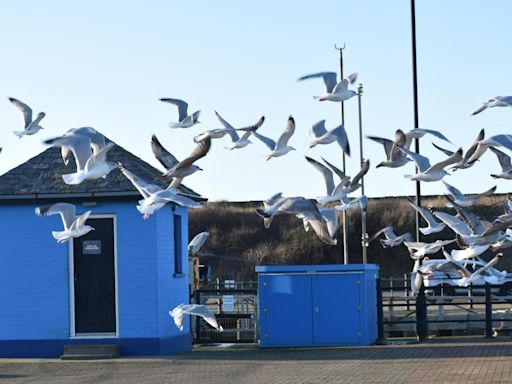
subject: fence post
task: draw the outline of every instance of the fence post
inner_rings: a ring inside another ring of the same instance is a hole
[[[383,312],[383,303],[382,292],[381,279],[377,277],[376,282],[377,305],[377,336],[376,345],[386,345],[386,340],[384,336]]]
[[[416,300],[416,326],[417,340],[421,342],[428,339],[428,327],[427,306],[427,302],[425,294],[425,287],[422,285],[417,295]]]
[[[491,289],[490,284],[486,282],[485,287],[485,337],[488,338],[492,338],[493,336],[492,321],[492,304]]]

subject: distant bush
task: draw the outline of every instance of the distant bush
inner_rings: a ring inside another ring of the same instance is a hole
[[[263,204],[258,202],[236,203],[224,202],[208,202],[202,209],[190,210],[189,231],[190,240],[199,232],[210,231],[210,236],[200,254],[200,263],[212,265],[214,277],[241,281],[256,280],[255,265],[292,264],[342,264],[344,259],[343,255],[341,217],[339,213],[340,231],[337,246],[331,246],[324,244],[313,231],[305,232],[302,221],[291,215],[276,216],[269,229],[264,228],[262,219],[254,212]],[[367,216],[367,232],[370,237],[379,230],[391,224],[398,235],[408,231],[415,237],[415,211],[409,204],[406,197],[370,198]],[[381,277],[400,276],[411,271],[413,263],[405,246],[384,249],[377,240],[368,245],[368,262],[380,265]],[[361,215],[359,210],[352,210],[347,215],[348,251],[350,263],[362,263],[361,224]],[[483,219],[490,220],[503,213],[502,203],[506,197],[501,194],[480,199],[480,204],[470,209]],[[423,197],[421,204],[450,212],[444,205],[447,200],[443,197]],[[446,229],[439,233],[428,236],[422,236],[422,241],[432,242],[438,239],[453,239],[455,234],[450,230]],[[498,268],[512,271],[512,251],[504,249],[505,257],[501,259]],[[493,254],[489,251],[482,257],[489,259]],[[441,258],[443,254],[439,253],[431,258]],[[421,218],[420,226],[426,225]]]

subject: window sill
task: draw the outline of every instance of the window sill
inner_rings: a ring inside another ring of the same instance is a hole
[[[175,273],[174,272],[173,277],[178,278],[184,277],[187,275],[184,273]]]

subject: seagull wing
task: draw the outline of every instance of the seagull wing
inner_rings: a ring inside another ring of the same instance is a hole
[[[453,143],[440,132],[436,130],[425,129],[421,128],[416,128],[411,131],[411,132],[415,133],[426,134],[430,134],[440,139],[452,144]]]
[[[188,114],[187,109],[188,111],[188,104],[184,101],[180,99],[166,98],[161,98],[160,101],[170,103],[176,105],[178,108],[178,115],[179,115],[178,119],[180,122],[184,120],[187,116]]]
[[[16,106],[23,114],[24,118],[24,124],[25,129],[29,126],[32,121],[32,109],[26,104],[14,98],[9,98],[10,102]]]
[[[350,156],[350,146],[349,144],[347,135],[344,127],[343,124],[333,129],[330,133],[336,137],[336,140],[340,147],[342,148],[343,152]]]
[[[471,236],[472,232],[471,228],[464,222],[458,218],[445,212],[437,211],[433,213],[434,216],[443,222],[457,234],[461,236]]]
[[[191,255],[195,255],[202,247],[208,238],[209,236],[209,232],[202,232],[198,234],[190,241],[190,242],[188,246],[188,250]]]
[[[155,194],[155,200],[163,200],[168,202],[172,202],[179,205],[186,207],[193,208],[198,208],[202,205],[198,202],[185,196],[182,196],[170,189],[167,189],[162,191]]]
[[[418,205],[411,201],[409,201],[409,202],[414,209],[423,217],[430,227],[431,226],[435,226],[440,223],[435,220],[433,215],[432,214],[429,210]]]
[[[366,159],[365,161],[364,159],[360,170],[352,179],[350,184],[351,186],[355,185],[365,176],[369,169],[370,165],[370,164],[369,160]]]
[[[78,217],[72,224],[70,228],[70,230],[75,230],[79,228],[84,226],[88,218],[92,212],[90,209],[89,211],[87,211]]]
[[[189,304],[182,307],[183,312],[187,314],[201,317],[209,324],[213,327],[219,330],[222,330],[222,327],[218,323],[213,313],[207,306],[199,304]]]
[[[366,138],[381,144],[384,146],[385,154],[386,154],[386,158],[389,159],[390,157],[391,152],[394,145],[394,141],[384,138],[377,137],[373,136],[366,136]]]
[[[327,133],[327,131],[325,127],[325,122],[326,120],[324,119],[314,124],[311,129],[311,134],[317,138],[322,136]]]
[[[346,176],[345,173],[331,163],[326,160],[326,159],[322,157],[322,159],[329,168],[341,179],[345,179]]]
[[[423,172],[430,168],[430,162],[428,158],[419,154],[413,152],[403,147],[398,147],[400,151],[401,151],[406,155],[410,157],[416,164],[419,170],[419,172]]]
[[[285,147],[287,145],[288,141],[293,134],[295,130],[295,122],[292,116],[290,116],[287,122],[286,128],[279,138],[276,144],[276,149],[279,148]]]
[[[442,181],[450,194],[457,200],[462,201],[466,199],[465,195],[458,189],[455,187],[442,180]]]
[[[354,73],[350,74],[347,78],[347,79],[350,84],[354,84],[356,82],[358,75],[358,73]]]
[[[39,216],[46,216],[58,214],[60,215],[65,229],[68,230],[72,227],[71,226],[75,220],[75,205],[68,203],[57,203],[36,208],[35,213]]]
[[[313,78],[322,78],[324,82],[326,89],[326,93],[331,93],[334,88],[336,84],[337,74],[334,72],[317,72],[319,73],[315,73],[303,76],[298,79],[300,81]]]
[[[134,186],[144,198],[148,198],[151,194],[163,190],[159,186],[149,183],[137,176],[133,173],[125,168],[121,163],[118,163],[118,167],[123,174]]]
[[[333,173],[329,168],[317,161],[309,157],[305,156],[306,160],[317,170],[322,174],[326,186],[327,194],[330,195],[334,189]]]
[[[91,155],[87,161],[85,166],[85,170],[87,171],[93,168],[97,165],[101,163],[105,163],[106,161],[107,152],[113,148],[115,144],[113,142],[109,142],[107,145],[102,148],[96,153]]]
[[[168,170],[180,162],[169,152],[163,147],[155,135],[153,133],[151,141],[151,148],[154,155],[159,162]]]
[[[511,161],[511,157],[506,154],[503,152],[493,147],[488,148],[496,155],[498,159],[503,171],[506,171],[511,169],[512,168]]]
[[[71,150],[75,158],[77,166],[77,170],[81,170],[85,169],[86,163],[93,153],[91,147],[91,140],[88,136],[70,134],[72,135],[65,134],[67,135],[51,139],[45,140],[44,143],[50,145],[57,147],[62,147],[64,146]]]
[[[185,168],[191,166],[194,162],[203,157],[208,153],[211,147],[211,138],[206,138],[198,143],[196,147],[191,154],[191,155],[183,160],[175,166],[175,169]]]
[[[431,166],[428,170],[429,171],[435,171],[444,169],[446,167],[451,164],[457,163],[461,161],[462,161],[462,148],[461,148],[451,156],[446,159],[435,164]]]
[[[257,132],[253,132],[253,135],[265,144],[269,149],[273,151],[276,147],[276,142],[273,140],[263,135],[262,135]]]
[[[258,121],[258,122],[253,125],[246,127],[242,128],[238,128],[237,130],[242,131],[246,131],[253,132],[260,128],[264,122],[265,121],[265,117],[263,115]]]
[[[344,79],[337,83],[336,85],[332,91],[332,93],[341,93],[347,90],[348,88],[349,83],[348,79]]]
[[[442,152],[446,155],[449,156],[451,156],[456,152],[448,150],[443,148],[439,146],[434,143],[431,144],[437,149]]]

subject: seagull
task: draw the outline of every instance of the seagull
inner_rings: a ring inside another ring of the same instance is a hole
[[[326,89],[326,93],[321,96],[313,96],[314,100],[324,101],[329,100],[327,101],[341,102],[349,99],[357,94],[357,92],[348,89],[349,84],[353,84],[357,79],[357,73],[350,74],[347,79],[343,79],[338,83],[336,83],[336,73],[332,72],[319,72],[300,77],[298,80],[300,81],[313,78],[323,78]]]
[[[294,118],[290,115],[288,119],[286,128],[279,138],[277,143],[273,140],[254,131],[252,134],[263,142],[272,152],[265,157],[267,161],[274,157],[278,157],[282,156],[295,149],[291,146],[288,145],[288,141],[293,134],[295,130],[295,122]]]
[[[492,284],[496,284],[500,281],[506,277],[507,272],[503,271],[497,276],[493,274],[487,275],[482,273],[489,269],[498,263],[499,259],[502,255],[501,252],[482,267],[477,270],[468,278],[463,279],[462,285],[466,286],[471,283],[483,274],[484,282]]]
[[[490,149],[497,157],[502,169],[502,172],[500,173],[491,174],[491,177],[496,178],[500,178],[505,179],[512,180],[512,170],[511,157],[506,154],[503,152],[493,147],[490,147]]]
[[[342,200],[341,199],[342,204],[340,205],[336,205],[334,208],[339,211],[345,211],[354,208],[359,207],[362,211],[366,211],[366,210],[368,206],[368,200],[367,196],[363,195],[346,202]]]
[[[502,146],[512,151],[512,135],[506,134],[500,134],[491,137],[487,139],[479,141],[476,149],[472,156],[468,160],[469,163],[474,162],[480,158],[485,152],[489,147],[495,147]]]
[[[503,202],[504,214],[500,215],[494,220],[500,222],[506,221],[510,219],[512,219],[512,201],[509,197],[507,194],[507,199]]]
[[[315,137],[309,144],[309,148],[312,148],[319,144],[329,144],[336,141],[341,148],[343,152],[350,156],[350,148],[346,132],[342,124],[335,128],[331,130],[327,131],[325,127],[325,120],[321,120],[312,126],[311,131],[311,135]]]
[[[372,236],[372,238],[368,241],[371,242],[377,238],[383,233],[386,239],[380,239],[380,242],[384,248],[389,247],[395,247],[399,245],[403,242],[412,241],[412,237],[410,233],[407,232],[401,235],[396,235],[393,230],[393,226],[389,226],[380,230]]]
[[[490,244],[487,244],[483,245],[476,245],[470,246],[464,249],[460,250],[455,249],[451,251],[451,257],[456,261],[461,261],[463,260],[472,259],[479,256],[487,250],[490,246]]]
[[[454,171],[458,169],[465,169],[469,168],[474,165],[476,161],[470,162],[468,161],[471,157],[477,148],[479,142],[485,139],[485,131],[483,128],[479,133],[476,139],[469,149],[465,152],[462,160],[454,165],[454,166],[450,169]],[[448,150],[443,148],[439,146],[434,143],[431,143],[434,147],[444,153],[448,156],[452,156],[454,153],[454,151]]]
[[[78,238],[94,230],[94,228],[85,224],[91,212],[90,210],[75,218],[76,213],[74,205],[69,203],[54,203],[54,204],[38,207],[35,210],[36,215],[41,216],[46,216],[58,214],[60,215],[64,226],[64,231],[52,231],[52,236],[56,239],[58,243],[63,243],[68,241],[73,238]]]
[[[402,152],[414,160],[419,171],[419,173],[412,175],[405,175],[405,177],[411,180],[415,180],[427,182],[431,182],[440,180],[449,173],[443,169],[451,164],[456,163],[462,160],[462,149],[460,149],[451,156],[446,159],[431,166],[428,158],[419,154],[412,152],[404,147],[398,147]]]
[[[446,224],[437,222],[432,214],[429,210],[418,205],[411,201],[409,201],[410,205],[424,218],[428,225],[427,227],[418,228],[422,234],[427,235],[440,232],[446,227]]]
[[[256,213],[261,217],[265,219],[273,218],[275,215],[286,214],[292,214],[303,220],[305,219],[321,240],[330,245],[335,245],[335,240],[332,239],[326,221],[313,200],[302,197],[283,197],[279,194],[272,196],[271,204],[266,203],[264,209],[256,209]]]
[[[450,240],[437,240],[433,243],[417,242],[403,241],[404,245],[408,248],[410,255],[412,259],[418,259],[423,257],[428,254],[434,254],[438,252],[441,248],[448,244],[452,243],[456,241],[454,238]]]
[[[19,138],[25,135],[32,135],[36,133],[44,127],[39,125],[40,121],[45,117],[45,112],[40,112],[37,116],[35,120],[32,120],[32,110],[29,106],[22,102],[14,98],[9,98],[9,101],[13,104],[23,113],[24,121],[24,130],[18,131],[13,131],[14,134]]]
[[[138,202],[137,210],[143,214],[143,218],[146,219],[157,210],[163,207],[166,203],[171,202],[184,207],[193,208],[200,208],[202,204],[185,196],[180,195],[178,190],[170,184],[165,190],[156,185],[145,181],[128,170],[120,163],[118,163],[118,167],[125,177],[130,181],[143,197],[143,199]]]
[[[455,202],[461,206],[468,207],[474,205],[479,199],[483,197],[492,195],[496,190],[497,186],[495,186],[486,191],[476,195],[470,198],[465,196],[460,190],[442,180],[448,191],[453,197]],[[449,202],[444,205],[449,208],[453,206]]]
[[[171,182],[171,187],[176,187],[182,183],[182,179],[202,169],[193,163],[207,154],[211,146],[211,139],[207,138],[197,143],[197,146],[189,156],[180,162],[169,152],[163,147],[155,135],[153,133],[151,142],[151,146],[153,153],[158,161],[165,167],[167,171],[163,173],[162,177],[166,179],[169,178],[173,179]]]
[[[376,168],[382,167],[397,168],[402,166],[406,164],[411,161],[403,152],[399,150],[399,147],[405,147],[406,142],[406,138],[405,134],[402,130],[398,129],[395,133],[395,139],[394,141],[384,138],[373,136],[365,136],[369,139],[378,143],[383,144],[386,156],[386,160],[379,163]]]
[[[63,174],[62,178],[66,184],[71,185],[79,184],[85,180],[93,180],[104,177],[116,167],[115,163],[106,161],[106,157],[109,150],[113,148],[115,144],[110,142],[94,153],[91,147],[91,138],[80,134],[67,133],[63,136],[45,140],[44,144],[62,148],[60,152],[70,151],[73,153],[77,167],[77,172],[70,174]],[[67,148],[63,151],[62,147]]]
[[[486,102],[484,102],[482,106],[474,112],[473,111],[472,115],[475,115],[483,111],[488,108],[497,107],[505,107],[512,106],[512,96],[497,96],[492,98]]]
[[[106,144],[105,137],[101,134],[91,127],[82,127],[80,128],[73,128],[67,131],[64,136],[75,135],[80,135],[88,137],[90,139],[92,152],[93,154],[97,154]],[[61,155],[65,165],[68,165],[71,153],[71,149],[65,145],[61,145]]]
[[[194,255],[202,248],[209,236],[209,232],[202,232],[198,234],[190,241],[190,242],[188,246],[188,251],[189,255]]]
[[[215,129],[204,132],[194,137],[194,141],[197,142],[201,141],[207,138],[215,139],[224,137],[227,133],[231,137],[232,143],[227,149],[232,149],[241,148],[251,143],[250,140],[245,139],[241,141],[236,129],[224,119],[215,111],[216,116],[224,127],[224,128]],[[257,123],[251,126],[244,128],[238,130],[251,130],[251,132],[256,130],[262,125],[265,120],[265,116],[262,116]],[[247,135],[248,138],[251,135]]]
[[[221,325],[219,325],[213,313],[206,305],[196,304],[180,304],[171,311],[169,311],[170,316],[173,318],[176,325],[181,332],[183,329],[183,321],[184,315],[193,315],[202,317],[205,321],[213,327],[220,331],[224,331]]]
[[[188,104],[184,101],[180,99],[166,98],[161,98],[160,101],[170,103],[176,105],[178,108],[178,122],[173,122],[169,124],[169,128],[188,128],[193,126],[198,123],[199,123],[198,118],[201,110],[196,111],[192,115],[188,115]]]
[[[454,144],[440,132],[435,130],[420,128],[415,128],[405,133],[404,133],[406,137],[406,143],[402,146],[408,149],[409,149],[412,143],[413,138],[414,139],[419,139],[423,137],[427,134],[433,135],[435,137],[451,144]]]

